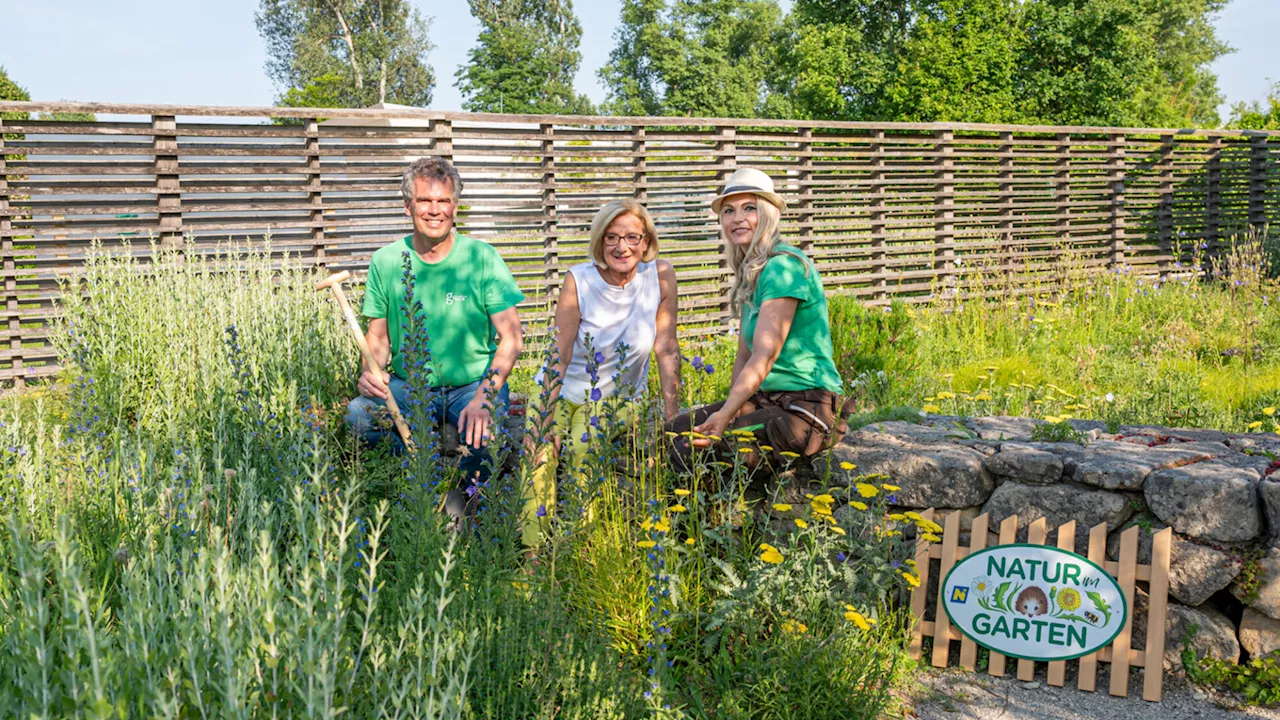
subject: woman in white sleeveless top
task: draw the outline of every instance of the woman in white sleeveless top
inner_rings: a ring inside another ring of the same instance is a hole
[[[554,419],[559,428],[567,428],[573,467],[580,467],[590,420],[599,403],[615,395],[637,400],[647,385],[650,352],[656,353],[665,418],[677,415],[680,356],[676,332],[677,290],[675,270],[669,262],[658,258],[658,240],[653,221],[644,207],[632,199],[611,201],[598,211],[592,222],[587,262],[572,267],[564,280],[557,306],[554,329],[559,355],[556,376],[564,380],[551,399],[558,397]],[[524,512],[524,544],[530,548],[537,545],[554,506],[556,460],[553,456],[540,466],[527,490]],[[560,452],[558,432],[552,435],[554,451]],[[619,345],[626,345],[625,358],[618,351]]]

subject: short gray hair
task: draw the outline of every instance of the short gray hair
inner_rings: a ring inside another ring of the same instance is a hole
[[[452,164],[440,156],[428,156],[417,159],[407,167],[402,176],[401,190],[405,205],[411,204],[414,198],[415,182],[418,178],[450,184],[455,205],[461,194],[463,187],[463,183],[459,174]]]

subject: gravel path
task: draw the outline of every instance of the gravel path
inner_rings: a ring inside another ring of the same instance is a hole
[[[1166,675],[1162,702],[1150,703],[1142,700],[1142,674],[1132,673],[1128,698],[1111,697],[1107,691],[1109,681],[1106,670],[1100,668],[1097,687],[1101,689],[1093,694],[1076,690],[1074,674],[1069,671],[1065,688],[1048,687],[1043,669],[1039,671],[1033,684],[1024,684],[1014,679],[998,678],[956,670],[923,669],[917,676],[919,687],[914,693],[906,717],[924,720],[1019,720],[1030,719],[1071,720],[1238,720],[1246,718],[1280,720],[1280,709],[1240,707],[1236,699],[1214,692],[1207,693],[1189,685],[1181,678]]]

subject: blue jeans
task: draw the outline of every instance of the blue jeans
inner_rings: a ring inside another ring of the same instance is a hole
[[[404,451],[404,445],[394,427],[378,422],[378,416],[386,417],[386,400],[359,395],[349,403],[345,419],[349,430],[363,442],[373,445],[388,437],[392,438],[394,450],[397,454]],[[460,413],[473,400],[481,380],[464,386],[436,388],[428,407],[428,412],[434,417],[441,432],[445,423],[456,427]],[[488,475],[485,463],[489,456],[488,448],[482,447],[463,455],[458,463],[463,484],[478,476],[480,482],[487,481]],[[404,380],[392,374],[389,387],[402,413],[408,417],[410,413],[409,385]],[[497,406],[496,418],[500,421],[507,413],[509,406],[509,388],[505,383],[495,398]],[[465,441],[459,436],[460,445]]]

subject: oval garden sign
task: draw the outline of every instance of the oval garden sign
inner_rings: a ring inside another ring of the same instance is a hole
[[[952,623],[975,642],[996,652],[1022,659],[1052,661],[1078,658],[1107,646],[1125,625],[1128,608],[1123,592],[1109,573],[1083,556],[1049,546],[1014,544],[996,546],[976,552],[957,562],[943,582],[943,605]]]

